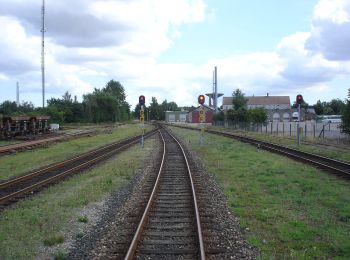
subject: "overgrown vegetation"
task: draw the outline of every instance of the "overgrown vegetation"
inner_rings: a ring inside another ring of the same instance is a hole
[[[47,102],[47,107],[43,108],[35,108],[31,102],[24,102],[18,106],[15,102],[5,101],[0,105],[0,114],[15,116],[18,115],[43,115],[43,114],[51,116],[51,121],[58,123],[91,122],[91,123],[112,122],[123,122],[131,119],[130,106],[126,101],[126,96],[124,88],[119,81],[110,80],[106,85],[106,86],[100,89],[95,88],[93,92],[83,96],[83,102],[78,102],[77,97],[72,98],[72,96],[68,91],[60,98],[50,98]]]
[[[259,248],[262,259],[350,259],[350,197],[345,195],[350,193],[349,182],[328,174],[313,167],[302,164],[281,156],[260,150],[250,145],[213,135],[205,135],[205,145],[200,147],[198,132],[173,127],[173,131],[180,135],[199,154],[208,170],[212,173],[223,188],[229,204],[234,214],[239,217],[241,226],[246,229],[248,241]]]
[[[348,99],[346,100],[346,104],[343,110],[342,117],[342,122],[340,127],[342,131],[343,132],[349,135],[350,133],[350,88],[348,91]]]

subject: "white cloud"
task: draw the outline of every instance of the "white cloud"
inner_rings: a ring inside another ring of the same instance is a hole
[[[349,1],[347,0],[322,0],[317,3],[317,4],[314,10],[314,20],[317,21],[328,20],[332,22],[337,24],[341,24],[346,23],[350,21],[350,17],[348,11],[346,10],[349,6]]]
[[[311,51],[322,54],[326,59],[342,61],[350,60],[350,9],[350,0],[321,0],[315,7],[313,20],[311,34],[306,43],[306,47]]]

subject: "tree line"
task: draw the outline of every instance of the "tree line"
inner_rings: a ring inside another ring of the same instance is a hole
[[[47,106],[44,108],[35,108],[31,102],[23,102],[17,106],[16,102],[6,101],[0,104],[0,114],[15,116],[24,115],[34,116],[37,115],[47,115],[51,116],[51,121],[58,123],[78,123],[82,122],[91,123],[114,122],[121,122],[129,120],[131,117],[130,105],[125,100],[126,97],[124,88],[119,81],[110,80],[102,89],[95,88],[93,92],[85,95],[83,95],[83,101],[79,103],[76,96],[73,97],[67,90],[61,98],[52,98],[47,101]]]
[[[111,79],[103,88],[99,89],[95,88],[93,92],[83,95],[83,99],[81,103],[67,91],[63,94],[61,98],[51,98],[47,100],[47,106],[44,108],[36,107],[30,102],[23,102],[18,105],[13,101],[5,101],[0,104],[0,114],[14,116],[27,115],[31,116],[42,115],[47,115],[51,116],[51,121],[57,123],[99,123],[122,122],[139,118],[140,106],[137,104],[132,112],[130,106],[126,100],[125,90],[121,83]],[[175,111],[180,109],[176,103],[165,100],[159,104],[155,97],[151,97],[151,101],[149,106],[145,107],[146,113],[146,119],[155,120],[165,120],[165,111]]]
[[[265,123],[268,117],[267,112],[264,108],[259,108],[247,109],[247,100],[244,93],[239,89],[235,89],[232,94],[232,98],[233,108],[226,111],[226,114],[222,111],[214,116],[214,120],[219,121],[229,120],[235,123]]]

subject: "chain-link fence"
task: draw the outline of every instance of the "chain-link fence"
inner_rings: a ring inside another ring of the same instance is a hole
[[[264,124],[242,123],[235,122],[231,121],[217,121],[212,124],[218,126],[219,126],[236,130],[258,132],[266,134],[282,136],[297,136],[298,122],[269,122]],[[328,123],[326,124],[309,121],[307,122],[300,122],[299,125],[301,137],[305,140],[308,139],[327,139],[342,142],[344,141],[349,142],[350,140],[349,136],[341,132],[339,127],[339,123]]]

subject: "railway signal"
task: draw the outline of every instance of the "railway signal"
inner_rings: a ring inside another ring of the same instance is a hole
[[[299,93],[296,97],[296,102],[299,106],[303,101],[303,96],[300,94]]]
[[[298,105],[298,115],[297,132],[297,143],[299,147],[300,145],[300,129],[301,131],[299,124],[301,116],[301,111],[300,107],[302,102],[303,102],[303,96],[300,94],[299,93],[296,97],[296,102]]]
[[[199,95],[198,98],[198,102],[201,106],[202,105],[205,103],[205,96],[203,95]]]
[[[139,104],[140,106],[144,106],[145,104],[145,96],[144,95],[140,95],[139,98]]]
[[[144,135],[145,131],[144,118],[144,109],[145,101],[145,97],[144,95],[140,95],[139,98],[139,104],[141,108],[140,111],[140,120],[141,136],[142,134],[141,141],[141,146],[143,149],[144,145]]]

